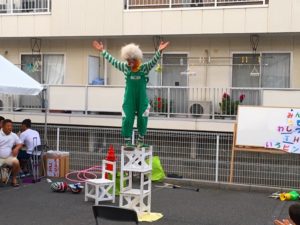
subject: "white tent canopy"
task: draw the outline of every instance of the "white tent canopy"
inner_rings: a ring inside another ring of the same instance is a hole
[[[16,66],[2,56],[0,54],[0,93],[8,94],[25,95],[38,95],[43,88],[41,84],[36,81]]]

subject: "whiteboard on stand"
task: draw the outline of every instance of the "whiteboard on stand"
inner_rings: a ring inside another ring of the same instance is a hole
[[[230,167],[230,176],[229,181],[233,183],[234,171],[234,163],[235,151],[260,152],[276,154],[284,154],[288,152],[296,153],[300,153],[300,128],[300,108],[278,107],[273,107],[251,106],[240,105],[238,108],[237,123],[234,130],[234,142],[232,148]],[[292,143],[286,144],[285,142],[287,138],[294,141]],[[287,134],[286,130],[291,131]]]
[[[271,107],[239,106],[238,112],[237,123],[236,140],[235,145],[242,146],[266,147],[266,142],[276,140],[282,140],[282,132],[277,131],[279,126],[286,127],[288,120],[287,115],[291,112],[300,112],[300,108],[275,107]]]

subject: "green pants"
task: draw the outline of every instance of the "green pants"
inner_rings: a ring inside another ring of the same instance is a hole
[[[130,104],[131,103],[127,104],[125,100],[123,105],[122,126],[122,135],[125,137],[132,137],[134,121],[135,120],[135,116],[137,116],[137,126],[139,135],[143,136],[145,135],[147,131],[148,117],[150,109],[150,106],[148,102],[148,99],[144,99],[144,101],[139,105],[135,107],[134,105]]]

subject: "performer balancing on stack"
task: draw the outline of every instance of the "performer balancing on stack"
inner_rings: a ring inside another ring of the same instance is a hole
[[[161,53],[169,44],[169,42],[161,42],[156,53],[152,59],[146,63],[142,63],[143,54],[139,46],[132,43],[121,48],[121,57],[125,62],[121,62],[116,59],[105,50],[102,42],[94,41],[93,46],[96,50],[100,51],[105,59],[109,61],[113,66],[124,73],[126,82],[125,92],[122,109],[123,109],[122,116],[122,136],[124,136],[127,149],[128,148],[133,148],[132,140],[131,140],[135,116],[137,114],[137,126],[139,134],[137,142],[137,147],[149,147],[144,142],[144,137],[146,133],[150,107],[146,91],[146,86],[149,79],[148,75],[150,71],[156,64],[161,57]]]

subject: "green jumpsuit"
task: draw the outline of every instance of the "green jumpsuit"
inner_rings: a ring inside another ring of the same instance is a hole
[[[113,66],[124,73],[126,81],[126,85],[122,109],[123,109],[122,116],[122,133],[123,137],[127,138],[131,138],[134,124],[135,115],[137,115],[137,125],[138,131],[140,136],[144,136],[147,130],[147,126],[150,107],[146,91],[146,86],[149,79],[148,75],[150,71],[157,63],[161,56],[159,51],[156,52],[153,58],[149,61],[140,65],[140,66],[137,72],[133,72],[126,62],[121,62],[116,59],[104,50],[102,53],[103,57],[109,61]]]

